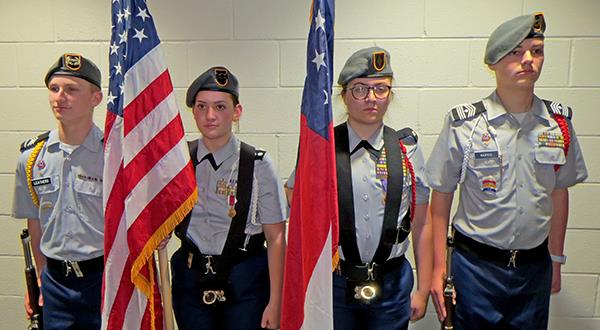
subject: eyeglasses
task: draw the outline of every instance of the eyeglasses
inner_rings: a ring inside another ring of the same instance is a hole
[[[374,94],[377,99],[386,99],[389,95],[391,90],[391,86],[385,85],[380,85],[370,86],[359,84],[349,89],[353,97],[357,100],[363,100],[367,98],[371,90],[372,90]]]

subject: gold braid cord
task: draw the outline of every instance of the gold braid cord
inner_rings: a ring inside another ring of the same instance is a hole
[[[45,143],[45,141],[41,141],[37,143],[27,161],[25,170],[26,176],[27,184],[32,201],[35,206],[39,208],[39,201],[38,196],[34,189],[32,182],[33,173],[33,167],[36,159]]]

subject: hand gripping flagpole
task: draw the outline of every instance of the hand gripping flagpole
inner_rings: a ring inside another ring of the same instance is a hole
[[[164,316],[165,326],[165,330],[174,330],[174,324],[172,302],[171,290],[170,283],[170,278],[168,264],[168,249],[166,245],[164,248],[158,250],[158,257],[160,276],[160,285]]]

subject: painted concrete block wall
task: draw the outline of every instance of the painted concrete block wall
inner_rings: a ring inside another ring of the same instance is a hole
[[[564,102],[575,108],[574,122],[586,159],[590,176],[587,182],[572,189],[570,219],[566,242],[567,265],[563,267],[563,291],[552,298],[551,329],[600,329],[600,230],[598,198],[600,194],[600,115],[597,110],[600,99],[600,19],[600,2],[589,0],[514,0],[498,1],[382,0],[377,2],[341,0],[336,3],[335,78],[348,56],[358,48],[374,45],[385,47],[391,52],[395,79],[395,97],[386,120],[393,127],[411,126],[419,132],[427,156],[440,129],[444,113],[455,104],[477,100],[493,91],[494,78],[482,61],[487,35],[502,21],[524,13],[544,11],[547,19],[546,62],[536,91],[539,96]],[[299,128],[299,110],[304,76],[309,0],[148,0],[164,47],[188,136],[192,138],[197,135],[194,122],[183,101],[187,85],[207,67],[219,64],[228,66],[240,79],[244,113],[237,132],[241,138],[266,149],[276,161],[281,179],[286,178],[294,166]],[[110,1],[81,0],[74,6],[72,0],[18,1],[0,0],[0,143],[3,147],[0,160],[0,223],[0,329],[16,329],[24,327],[22,261],[18,235],[25,222],[11,219],[13,177],[19,142],[55,126],[47,101],[43,78],[48,67],[64,52],[81,52],[96,62],[104,74],[103,86],[108,84],[108,44],[110,36]],[[437,325],[431,304],[425,319],[412,325],[410,329],[436,329]],[[343,105],[338,97],[334,101],[336,123],[345,119]],[[95,119],[101,128],[104,124],[104,103],[96,110]]]

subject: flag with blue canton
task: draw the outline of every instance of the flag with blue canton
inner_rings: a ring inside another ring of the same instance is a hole
[[[306,76],[303,93],[300,118],[301,123],[299,149],[291,211],[285,267],[281,329],[333,329],[332,270],[339,260],[337,252],[338,240],[338,222],[337,189],[335,158],[335,146],[333,136],[332,109],[333,45],[334,37],[334,0],[314,0],[311,7],[310,28],[307,44]]]
[[[112,0],[112,35],[109,47],[110,76],[105,131],[103,198],[105,217],[105,268],[103,282],[102,309],[102,329],[163,329],[163,315],[154,259],[154,252],[159,244],[191,210],[197,198],[195,175],[190,161],[182,123],[169,72],[166,65],[153,19],[144,0]]]

